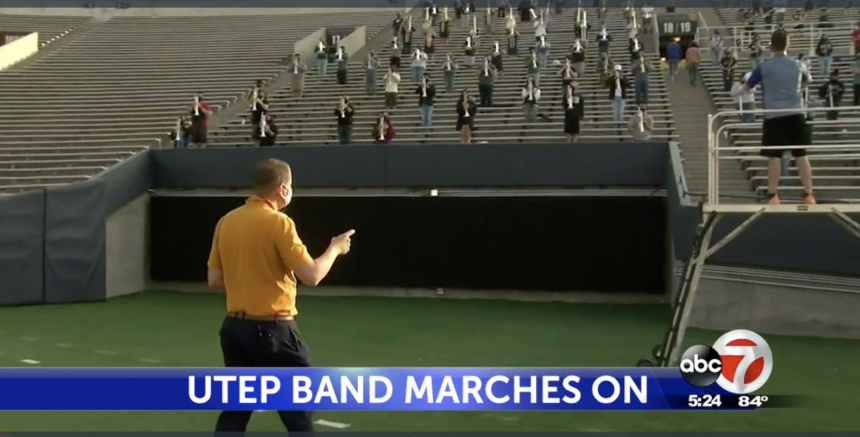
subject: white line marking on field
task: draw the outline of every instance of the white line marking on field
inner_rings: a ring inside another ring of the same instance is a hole
[[[107,350],[97,350],[94,352],[100,354],[105,355],[116,355],[116,352]]]
[[[38,338],[26,336],[23,336],[19,339],[26,341],[37,341],[38,339]]]
[[[345,429],[350,427],[352,425],[348,424],[323,420],[318,420],[314,422],[314,423],[318,425],[323,426],[339,429]]]
[[[54,346],[61,348],[70,348],[74,347],[74,345],[66,343],[58,343]]]
[[[153,364],[157,364],[161,362],[160,360],[148,358],[140,358],[139,361],[146,363]]]
[[[33,365],[41,363],[39,361],[30,359],[22,359],[21,362],[27,364],[33,364]]]

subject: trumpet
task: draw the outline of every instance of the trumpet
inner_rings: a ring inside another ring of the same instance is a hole
[[[645,74],[647,66],[644,57],[641,57],[639,61],[640,72]]]
[[[644,119],[644,111],[640,108],[637,113],[638,117],[638,124],[639,132],[645,132]]]
[[[587,20],[587,11],[583,10],[581,25],[581,38],[585,39],[587,42],[587,31],[588,27]]]
[[[573,96],[572,87],[568,85],[567,90],[567,95],[568,109],[574,109],[574,100]]]
[[[325,45],[321,40],[317,45],[317,50],[321,52],[325,50]]]
[[[260,137],[262,138],[266,138],[267,136],[268,125],[267,123],[266,116],[262,116],[260,120],[260,126],[261,132]]]
[[[422,97],[426,98],[427,96],[427,81],[425,77],[423,80],[422,78]]]
[[[499,42],[497,40],[494,44],[494,54],[498,54],[501,53],[500,46]]]
[[[413,18],[410,14],[407,19],[406,28],[406,34],[409,35],[410,35],[413,29]]]
[[[337,51],[337,60],[339,61],[343,61],[344,57],[344,52],[342,47],[339,47]]]
[[[638,37],[637,37],[635,38],[634,39],[634,51],[638,52],[641,51],[641,46]]]
[[[431,19],[431,8],[427,7],[429,8],[425,8],[424,20],[425,22],[429,22]]]
[[[468,118],[471,117],[469,109],[470,109],[469,100],[467,96],[464,96],[463,100],[462,107],[464,114],[464,118]]]
[[[541,48],[545,48],[546,46],[546,37],[545,35],[541,35],[540,38],[540,46]]]
[[[251,103],[252,101],[251,107],[252,111],[256,111],[257,109],[257,103],[259,90],[255,87],[252,92],[251,97]]]
[[[422,53],[420,48],[416,48],[414,52],[413,53],[413,58],[416,60],[422,59],[421,58]]]
[[[472,24],[472,28],[471,32],[476,35],[478,34],[477,25],[477,17],[475,17],[473,16]]]
[[[467,36],[466,39],[466,49],[472,49],[472,38],[471,36]]]
[[[200,115],[199,106],[199,98],[200,97],[196,96],[194,98],[194,114],[195,116],[199,116]]]
[[[177,120],[175,130],[175,135],[174,140],[177,141],[181,140],[182,136],[182,128],[183,120],[180,116],[180,118],[177,118]]]
[[[620,73],[619,75],[616,71],[615,78],[615,83],[616,91],[621,89],[621,80]]]
[[[489,65],[489,60],[490,59],[486,58],[484,60],[483,72],[485,76],[488,76],[490,74]]]
[[[534,101],[534,95],[533,82],[529,81],[527,88],[527,96],[529,101]]]
[[[385,121],[384,117],[380,117],[378,122],[377,129],[379,133],[378,141],[383,141],[386,139],[385,136]]]
[[[531,17],[532,20],[536,20],[538,17],[537,13],[535,12],[533,8],[529,9],[529,10]]]
[[[571,79],[572,73],[572,67],[570,61],[570,59],[565,59],[564,70],[564,79]]]
[[[437,15],[438,13],[438,8],[436,6],[432,6],[431,11],[431,15]]]
[[[346,102],[344,98],[341,98],[340,101],[338,108],[340,115],[341,118],[345,118],[346,114],[347,106]]]
[[[293,72],[294,74],[298,74],[299,64],[299,62],[295,60],[294,59],[293,65],[294,67]]]
[[[580,40],[578,39],[576,39],[574,45],[574,51],[579,52],[583,50],[583,47]]]
[[[632,18],[631,23],[633,29],[638,29],[639,27],[637,23],[637,16],[634,9],[633,11],[632,9],[631,18]]]
[[[394,37],[392,43],[393,41],[392,49],[395,50],[399,50],[398,39],[397,37]]]
[[[533,69],[538,67],[538,61],[537,54],[534,52],[532,52],[530,61]]]
[[[449,21],[449,12],[448,7],[444,7],[442,13],[443,17],[443,21]]]

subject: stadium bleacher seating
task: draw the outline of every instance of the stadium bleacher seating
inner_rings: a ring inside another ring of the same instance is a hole
[[[39,32],[39,44],[43,46],[51,42],[58,40],[64,36],[84,26],[92,21],[91,17],[63,16],[23,15],[8,15],[0,14],[0,31],[12,33],[26,33]]]
[[[207,102],[217,111],[246,94],[257,79],[272,80],[286,68],[282,60],[292,54],[294,43],[322,27],[360,25],[379,30],[387,19],[376,11],[345,14],[330,13],[295,16],[286,15],[187,17],[117,17],[100,24],[35,61],[0,73],[0,185],[4,191],[17,191],[31,187],[59,185],[87,179],[127,156],[153,146],[173,128],[177,117],[188,112],[195,92],[202,92]],[[49,25],[27,17],[10,28],[26,32],[48,29]],[[79,18],[65,20],[50,18],[43,22],[82,23]],[[15,23],[19,16],[5,16],[2,22]]]
[[[382,93],[372,96],[367,95],[364,85],[364,57],[351,59],[348,85],[338,87],[333,70],[322,78],[313,71],[305,76],[305,98],[297,102],[287,87],[270,95],[270,112],[275,115],[280,130],[278,144],[337,144],[336,119],[333,113],[342,95],[348,95],[356,111],[353,135],[353,143],[370,143],[373,126],[384,106]],[[478,142],[557,142],[563,140],[561,82],[555,75],[561,66],[552,66],[542,69],[540,113],[547,115],[551,121],[526,122],[523,115],[521,91],[525,81],[528,50],[534,43],[534,31],[531,23],[519,23],[517,28],[520,33],[520,56],[504,56],[504,76],[495,79],[494,107],[479,109],[473,141]],[[451,38],[437,40],[435,62],[428,66],[427,72],[437,84],[437,97],[434,110],[433,131],[428,134],[420,125],[415,91],[417,84],[409,80],[409,54],[404,54],[399,108],[389,112],[396,134],[395,143],[458,143],[459,137],[455,130],[456,112],[455,106],[461,90],[467,87],[476,96],[478,68],[463,69],[463,45],[470,28],[455,18],[451,12]],[[586,76],[578,81],[586,102],[585,114],[580,141],[630,141],[630,134],[625,126],[619,130],[613,122],[607,91],[599,81],[598,58],[594,41],[597,29],[588,38],[591,52],[587,58]],[[667,140],[675,138],[672,111],[666,98],[665,81],[659,69],[655,68],[650,77],[649,112],[654,119],[653,139]],[[552,46],[550,60],[560,60],[569,53],[575,39],[573,29],[575,9],[566,9],[562,15],[551,15],[548,40]],[[630,56],[627,50],[627,29],[621,9],[611,9],[606,25],[616,41],[611,46],[611,59],[630,71]],[[219,145],[251,144],[250,127],[237,118],[214,132],[209,142]],[[481,35],[477,60],[490,53],[496,40],[505,47],[505,19],[496,17],[493,8],[493,35]],[[449,52],[462,67],[457,73],[455,93],[442,93],[442,60]],[[423,41],[422,18],[418,13],[414,18],[415,42]],[[384,67],[388,64],[390,44],[375,50]],[[636,111],[631,92],[626,109],[627,118]],[[477,15],[480,31],[487,8],[482,8]],[[381,87],[386,68],[379,68],[377,80]],[[656,67],[657,55],[649,54],[649,61]],[[589,15],[594,19],[597,9],[589,9]]]
[[[830,26],[821,26],[819,22],[819,10],[808,11],[803,21],[792,21],[796,11],[802,11],[803,2],[791,1],[786,9],[784,27],[791,37],[789,55],[796,56],[802,54],[811,60],[813,83],[809,88],[811,97],[818,98],[818,87],[828,80],[828,76],[821,74],[814,49],[821,34],[826,34],[835,48],[831,69],[839,70],[841,80],[845,86],[845,93],[840,106],[851,106],[853,98],[853,70],[855,59],[852,53],[851,34],[857,19],[857,10],[838,8],[827,13]],[[828,199],[860,199],[860,156],[856,156],[855,147],[851,149],[810,150],[810,158],[813,165],[815,190]],[[813,138],[816,145],[857,145],[860,140],[860,110],[841,110],[837,121],[827,121],[824,112],[816,113],[813,120],[814,130]],[[741,72],[749,71],[748,36],[742,35],[747,24],[741,20],[737,8],[717,7],[719,14],[728,27],[720,28],[728,47],[735,47]],[[711,57],[706,53],[702,73],[703,80],[712,97],[715,107],[719,110],[739,110],[730,93],[724,91],[720,67],[710,61]],[[754,147],[760,144],[761,128],[759,123],[743,125],[736,119],[728,119],[725,126],[726,138],[733,146]],[[740,162],[751,183],[753,190],[760,194],[767,191],[767,164],[755,151],[743,152]],[[788,174],[782,177],[781,189],[798,192],[802,189],[797,171],[792,162]],[[754,30],[766,45],[769,40],[773,27],[764,23],[763,18],[758,16]],[[700,35],[700,46],[707,47],[707,34]],[[762,91],[758,90],[756,100],[760,106]],[[816,155],[841,153],[840,157]],[[716,0],[714,5],[725,6],[725,2]]]

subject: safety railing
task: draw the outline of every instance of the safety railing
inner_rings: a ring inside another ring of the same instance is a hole
[[[741,152],[759,152],[764,149],[792,151],[790,150],[805,149],[814,153],[815,157],[824,158],[854,160],[860,160],[860,141],[852,144],[826,144],[818,145],[814,144],[808,145],[764,146],[727,146],[721,145],[725,132],[730,128],[761,127],[761,122],[755,123],[743,122],[739,123],[725,117],[732,116],[747,115],[784,114],[789,115],[801,113],[806,116],[810,114],[844,111],[860,111],[860,106],[844,106],[842,107],[821,107],[800,109],[758,110],[727,110],[708,115],[708,197],[707,202],[712,205],[718,205],[720,201],[720,166],[721,160],[737,161],[751,158]],[[825,122],[830,126],[838,125],[855,127],[860,125],[860,117],[839,120],[839,123]],[[807,121],[815,126],[819,125],[816,120]]]
[[[826,27],[821,27],[820,23],[814,22],[804,22],[804,29],[793,29],[792,23],[788,21],[785,25],[789,33],[795,41],[799,38],[808,43],[808,54],[813,55],[818,42],[822,34],[832,35],[845,35],[847,39],[834,41],[834,54],[843,55],[853,54],[853,49],[850,39],[851,33],[857,21],[853,21],[840,21],[828,22]],[[745,25],[723,26],[699,27],[696,31],[696,39],[700,49],[710,50],[710,38],[715,30],[719,30],[726,48],[732,48],[737,52],[745,52],[751,41],[751,34]],[[753,26],[753,34],[769,34],[774,29],[774,25],[758,25]],[[769,38],[762,38],[762,43],[767,45]]]

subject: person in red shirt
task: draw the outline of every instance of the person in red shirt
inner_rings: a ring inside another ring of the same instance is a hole
[[[202,93],[198,93],[195,97],[194,103],[191,110],[191,120],[190,143],[192,147],[205,147],[207,142],[208,120],[212,113],[210,107],[204,102]]]
[[[387,113],[383,112],[379,117],[374,125],[372,132],[374,142],[377,144],[390,144],[396,134]]]
[[[860,23],[856,23],[851,35],[854,47],[854,53],[856,54],[860,53]]]

